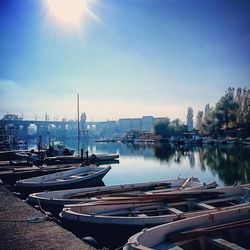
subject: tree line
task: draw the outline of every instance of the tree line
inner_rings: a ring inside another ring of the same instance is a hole
[[[250,91],[247,87],[234,89],[233,87],[229,87],[221,98],[216,103],[214,107],[210,106],[210,103],[205,105],[204,111],[198,111],[196,118],[196,129],[198,133],[202,136],[206,136],[210,135],[214,137],[219,136],[229,130],[236,130],[246,136],[250,136]],[[184,133],[190,131],[188,128],[191,122],[192,126],[193,110],[189,107],[188,111],[187,120],[187,125],[184,125],[178,118],[172,121],[168,118],[163,122],[160,122],[154,125],[154,130],[156,135],[160,135],[164,138],[168,138],[172,136],[180,136]]]
[[[211,135],[215,136],[221,134],[221,132],[231,129],[238,129],[238,131],[248,134],[250,129],[250,90],[246,88],[240,88],[234,89],[233,87],[229,87],[225,93],[212,108],[208,103],[205,107],[204,111],[198,111],[196,118],[196,127],[201,135]]]

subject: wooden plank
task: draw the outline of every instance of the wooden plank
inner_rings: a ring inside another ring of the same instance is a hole
[[[196,203],[195,205],[201,208],[211,210],[215,209],[215,207],[207,204],[205,203]]]
[[[178,216],[183,214],[183,212],[175,208],[171,207],[169,207],[168,210],[173,213],[177,215],[178,215]]]
[[[134,193],[136,191],[140,192],[155,189],[159,187],[157,186],[162,187],[163,185],[164,184],[166,188],[167,187],[171,187],[171,183],[157,183],[147,186],[142,186],[144,187],[136,186],[135,184],[135,186],[125,187],[121,185],[122,186],[115,188],[117,189],[110,189],[102,190],[100,187],[100,190],[96,190],[84,192],[81,192],[76,194],[65,196],[65,198],[71,198],[71,199],[75,198],[75,199],[88,196],[95,196],[113,195],[113,197],[116,193],[116,195],[127,192],[131,192],[130,191]],[[160,189],[156,191],[159,192]]]
[[[227,250],[246,250],[245,248],[241,247],[238,245],[234,243],[233,243],[221,238],[206,238],[206,240],[207,240],[214,245],[220,248]]]

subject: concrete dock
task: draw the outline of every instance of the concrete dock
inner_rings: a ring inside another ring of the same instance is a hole
[[[8,190],[4,186],[0,184],[0,249],[7,250],[14,250],[47,249],[57,249],[92,250],[96,249],[88,245],[75,236],[70,232],[66,230],[53,221],[47,220],[45,215],[29,205],[24,201],[15,196]]]

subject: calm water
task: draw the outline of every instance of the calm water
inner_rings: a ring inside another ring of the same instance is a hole
[[[112,143],[93,143],[88,146],[90,154],[95,153],[107,153],[120,155],[119,164],[112,164],[112,170],[105,176],[103,180],[106,185],[151,181],[155,181],[167,179],[174,179],[179,176],[184,177],[194,176],[199,178],[201,182],[209,182],[215,180],[219,186],[226,185],[232,185],[237,181],[240,183],[250,183],[250,146],[230,145],[194,147],[188,146],[178,147],[167,144],[134,144]],[[65,145],[76,148],[76,142],[71,142],[67,141]],[[82,148],[87,148],[83,144]]]

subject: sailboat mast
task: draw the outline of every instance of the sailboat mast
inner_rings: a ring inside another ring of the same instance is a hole
[[[77,95],[77,110],[78,124],[78,156],[80,156],[80,128],[79,113],[79,92]]]

